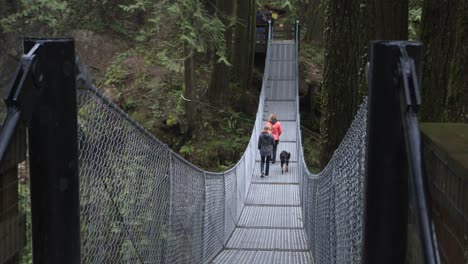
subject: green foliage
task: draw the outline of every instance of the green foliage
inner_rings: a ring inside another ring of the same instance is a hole
[[[314,63],[323,67],[324,65],[325,56],[324,47],[322,47],[314,43],[310,43],[304,42],[301,45],[300,55],[306,58],[311,60]]]
[[[126,82],[125,81],[127,75],[127,71],[123,68],[123,66],[119,61],[121,62],[121,58],[107,68],[105,72],[104,77],[102,81],[105,85],[122,85]]]
[[[54,32],[62,30],[64,25],[64,21],[71,11],[66,1],[52,0],[21,0],[18,4],[18,12],[10,15],[4,18],[0,19],[0,30],[6,33],[13,32],[30,33],[25,29],[29,26],[35,26],[35,28],[47,28],[47,31]]]
[[[98,1],[94,0],[20,0],[18,4],[18,8],[17,12],[4,18],[0,19],[0,30],[3,32],[18,32],[22,34],[44,33],[53,35],[71,30],[79,29],[92,30],[98,32],[115,33],[124,37],[133,38],[139,33],[140,19],[141,15],[149,4],[156,5],[155,1],[145,0],[138,0],[133,3],[133,0]]]
[[[21,206],[21,210],[25,213],[26,217],[26,244],[21,251],[20,258],[20,264],[32,264],[32,253],[31,230],[31,216],[30,193],[29,183],[21,183],[18,187],[19,203]]]
[[[182,155],[187,156],[191,155],[194,151],[194,148],[191,144],[190,146],[190,141],[189,143],[181,147],[179,151]]]
[[[164,49],[157,54],[157,58],[159,59],[159,63],[167,68],[172,71],[180,73],[183,72],[183,58],[176,58],[172,57],[174,56],[168,49]]]
[[[408,19],[408,25],[409,39],[411,40],[415,40],[419,39],[420,31],[422,9],[422,8],[423,7],[414,7],[416,8],[412,8],[409,10]]]
[[[295,1],[289,0],[261,0],[256,2],[260,9],[261,8],[267,4],[270,6],[277,8],[286,10],[289,13],[288,18],[292,21],[296,19],[297,17],[297,10]]]
[[[178,123],[178,119],[177,115],[175,115],[171,113],[166,121],[166,125],[169,127],[173,127],[177,125]]]
[[[97,32],[104,32],[108,34],[116,34],[124,38],[130,39],[134,39],[138,32],[140,26],[140,13],[137,12],[138,8],[134,8],[132,4],[134,0],[105,0],[101,1],[93,0],[66,0],[71,11],[66,22],[69,29],[78,29],[91,30]],[[128,11],[124,11],[122,7],[126,7],[129,6]],[[139,6],[141,4],[137,3],[133,5]]]
[[[196,53],[206,53],[209,47],[214,47],[218,56],[220,57],[219,61],[228,64],[225,52],[225,37],[224,39],[225,26],[219,18],[210,16],[203,7],[202,1],[198,0],[179,0],[167,5],[166,10],[166,18],[169,17],[171,21],[175,21],[173,31],[177,33],[171,42],[176,44],[168,45],[157,55],[162,64],[172,70],[180,72],[183,68],[182,63],[187,57],[192,56]],[[149,20],[154,23],[159,21],[159,19]]]
[[[153,1],[145,0],[136,0],[136,1],[127,5],[119,5],[120,9],[121,7],[123,11],[127,12],[132,13],[140,11],[147,11],[148,7],[150,7]]]
[[[185,157],[195,164],[211,171],[223,171],[235,165],[240,158],[246,147],[250,138],[250,131],[254,120],[247,118],[243,114],[234,112],[227,107],[221,107],[211,106],[203,109],[202,119],[199,123],[203,124],[199,129],[195,131],[192,139],[179,150]]]
[[[232,116],[223,118],[224,124],[225,124],[222,128],[226,134],[234,134],[241,135],[246,131],[242,128],[238,127],[238,118],[240,118],[236,115],[234,115]]]
[[[307,130],[302,130],[303,134],[303,136],[304,158],[309,170],[314,173],[317,173],[321,171],[320,164],[320,141],[319,137],[307,132]]]

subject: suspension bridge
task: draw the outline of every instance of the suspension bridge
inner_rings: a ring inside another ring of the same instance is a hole
[[[304,161],[301,137],[298,86],[298,60],[299,40],[297,23],[295,40],[273,40],[269,32],[263,82],[255,123],[249,143],[242,157],[233,168],[221,173],[214,173],[202,170],[182,158],[144,129],[93,86],[82,69],[78,68],[76,89],[71,90],[71,101],[48,100],[61,105],[53,111],[46,106],[40,106],[38,113],[16,109],[39,91],[19,92],[24,86],[49,87],[39,81],[38,76],[47,76],[47,71],[42,72],[33,67],[33,62],[49,53],[43,51],[57,43],[41,40],[27,40],[23,58],[17,73],[21,75],[12,85],[13,96],[6,100],[11,110],[2,129],[2,146],[0,152],[4,167],[21,160],[26,147],[12,142],[25,139],[25,128],[19,121],[23,115],[30,121],[28,139],[30,156],[34,259],[39,263],[289,263],[374,263],[380,252],[389,251],[379,263],[397,263],[403,256],[381,247],[366,230],[377,232],[384,245],[392,245],[387,232],[395,232],[394,227],[385,232],[379,229],[370,215],[379,215],[381,209],[391,213],[401,212],[401,204],[392,208],[365,209],[365,201],[370,199],[365,191],[367,170],[369,159],[366,153],[374,151],[367,133],[373,117],[368,111],[373,108],[365,98],[346,135],[330,162],[323,171],[316,175],[310,173]],[[276,113],[283,126],[278,152],[285,150],[291,153],[289,172],[282,174],[279,164],[271,165],[269,177],[261,178],[258,137],[270,113]],[[70,61],[64,60],[54,69],[60,69],[61,79],[48,85],[58,89],[44,95],[45,100],[55,92],[62,96],[69,95],[58,88],[75,77],[68,70]],[[428,263],[435,263],[434,248],[429,247]],[[73,47],[63,48],[59,56],[66,56]],[[54,114],[66,121],[52,121]],[[382,175],[395,172],[386,169],[384,164]],[[48,149],[39,156],[36,152],[42,148]],[[370,254],[368,249],[373,243],[375,247]],[[37,180],[35,175],[49,175]],[[44,192],[50,185],[54,186],[50,192]],[[376,188],[391,188],[391,184],[382,186]],[[76,144],[75,153],[69,142]],[[367,188],[375,188],[373,183],[368,183]],[[35,120],[38,114],[49,113]],[[396,238],[407,235],[402,231]],[[72,153],[68,155],[58,155],[63,152]],[[51,210],[40,211],[45,206]],[[59,45],[68,40],[59,40]],[[408,206],[407,199],[402,206]]]

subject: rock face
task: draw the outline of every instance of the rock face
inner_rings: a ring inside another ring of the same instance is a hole
[[[128,49],[127,44],[110,36],[101,35],[91,31],[79,30],[71,32],[71,35],[75,40],[76,53],[80,56],[81,61],[89,67],[93,76],[98,77],[110,64],[116,53],[123,50]]]
[[[89,66],[92,76],[99,78],[101,73],[109,66],[116,53],[120,51],[129,48],[127,44],[110,36],[102,35],[90,31],[78,30],[67,34],[75,39],[76,52],[80,57],[81,61],[85,64]],[[0,95],[2,99],[5,96],[10,82],[23,52],[23,37],[17,34],[13,33],[4,34],[0,33],[0,57]],[[0,124],[3,119],[3,114],[6,110],[3,100],[0,100]]]

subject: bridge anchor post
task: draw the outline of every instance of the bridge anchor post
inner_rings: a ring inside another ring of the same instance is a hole
[[[419,70],[422,53],[422,44],[414,42],[394,41],[376,41],[370,43],[370,68],[368,69],[369,99],[367,141],[367,158],[365,184],[363,238],[363,250],[362,257],[363,263],[378,263],[382,264],[399,263],[405,263],[407,243],[407,235],[409,192],[409,176],[402,117],[399,66],[402,46],[414,61]]]
[[[36,72],[40,72],[42,94],[37,99],[35,108],[30,121],[28,135],[30,166],[30,174],[32,231],[33,263],[61,264],[65,263],[76,264],[81,263],[80,248],[80,222],[77,123],[75,59],[74,40],[69,38],[46,39],[28,38],[24,40],[24,49],[26,53],[37,44],[41,44],[41,51],[45,58],[37,62]]]

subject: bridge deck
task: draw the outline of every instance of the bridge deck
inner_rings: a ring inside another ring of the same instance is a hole
[[[296,169],[297,165],[296,145],[297,137],[296,110],[297,104],[296,99],[297,93],[295,85],[297,76],[296,67],[295,44],[290,41],[279,41],[272,44],[271,58],[269,70],[269,79],[267,84],[264,119],[265,123],[270,113],[276,113],[278,118],[282,125],[283,130],[278,147],[276,164],[270,166],[270,175],[264,178],[260,178],[260,157],[257,155],[255,171],[252,177],[252,182],[242,214],[236,227],[225,248],[212,262],[218,264],[234,263],[238,264],[247,263],[300,263],[309,264],[313,262],[307,242],[306,234],[303,228],[302,215],[300,204],[299,185],[299,180]],[[291,153],[289,172],[282,175],[279,160],[279,154],[283,149]]]

